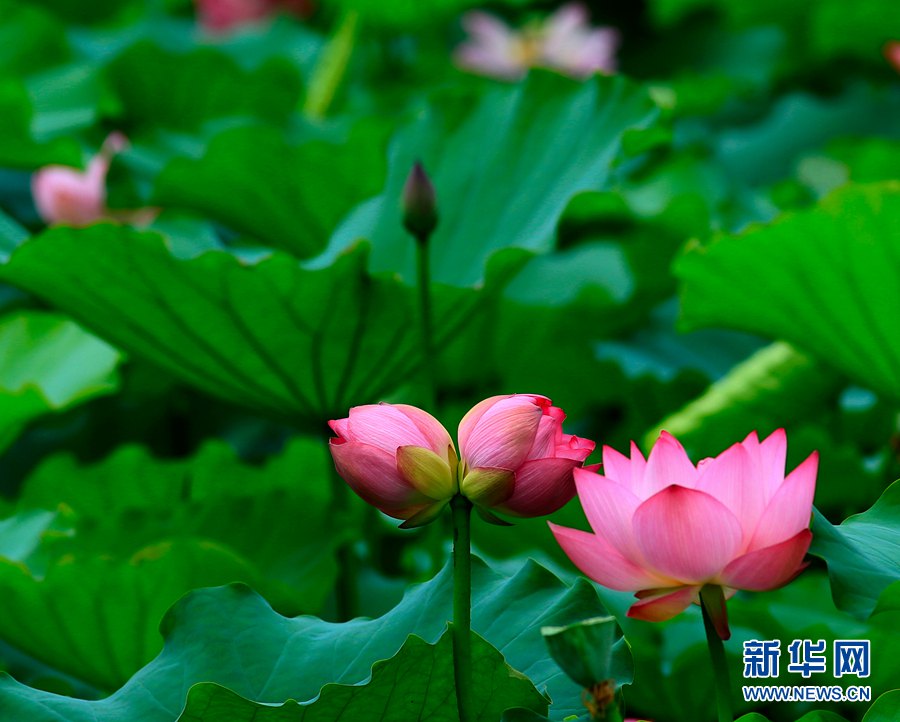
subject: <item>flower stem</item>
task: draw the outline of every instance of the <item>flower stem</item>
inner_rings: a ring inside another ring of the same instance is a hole
[[[471,502],[460,494],[451,500],[452,515],[454,528],[453,537],[453,559],[454,581],[453,604],[453,626],[452,631],[454,672],[459,718],[461,722],[474,722],[472,702],[471,627],[471,557],[470,542]]]
[[[416,238],[415,244],[416,248],[418,277],[417,281],[419,297],[419,310],[422,348],[427,407],[434,411],[436,403],[436,363],[433,338],[431,292],[430,287],[430,274],[429,245],[427,236]]]
[[[710,606],[715,608],[720,604],[724,603],[724,599],[717,599],[722,593],[721,587],[715,586],[706,586],[701,590],[700,597],[702,612],[708,647],[710,654],[716,686],[717,709],[719,722],[733,722],[733,715],[731,704],[731,692],[729,676],[723,641],[717,629],[709,610]]]

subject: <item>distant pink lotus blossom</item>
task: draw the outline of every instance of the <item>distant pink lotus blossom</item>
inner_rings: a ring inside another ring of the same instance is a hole
[[[899,74],[900,72],[900,41],[890,41],[884,45],[884,56]]]
[[[577,567],[590,578],[611,589],[635,592],[639,600],[628,611],[630,617],[651,621],[667,620],[697,601],[704,585],[720,585],[726,599],[738,590],[765,591],[785,585],[805,567],[803,560],[812,538],[809,530],[818,459],[815,452],[785,478],[786,434],[779,429],[761,443],[754,432],[716,457],[693,465],[678,440],[663,431],[647,461],[633,443],[630,459],[608,447],[603,448],[603,475],[575,469],[579,498],[594,534],[550,524],[558,542]],[[721,637],[728,638],[727,619],[715,620]]]
[[[308,16],[312,9],[312,0],[195,0],[201,25],[211,32],[228,32],[241,26],[260,22],[280,12],[284,12],[302,17]]]
[[[563,6],[541,23],[530,25],[518,31],[512,29],[499,19],[487,13],[476,11],[466,14],[462,20],[463,26],[470,37],[456,49],[456,61],[459,66],[472,72],[507,80],[519,80],[531,67],[545,67],[575,78],[585,78],[595,73],[613,73],[617,69],[615,56],[619,43],[619,34],[615,29],[606,27],[595,28],[589,25],[588,9],[580,4],[574,3]]]
[[[434,519],[454,495],[461,494],[480,507],[522,517],[543,516],[557,510],[575,495],[573,473],[594,449],[594,443],[562,432],[564,413],[545,397],[524,393],[489,398],[473,407],[459,424],[460,459],[446,429],[432,416],[414,406],[381,404],[352,407],[347,418],[329,422],[336,435],[329,444],[337,471],[359,496],[390,516],[405,520],[404,526],[420,526]]]
[[[47,224],[64,224],[74,226],[85,226],[100,220],[116,220],[141,224],[151,222],[157,213],[153,208],[134,211],[113,211],[106,207],[106,178],[112,157],[129,145],[127,139],[120,133],[113,133],[107,137],[99,153],[92,158],[84,171],[67,166],[51,165],[38,170],[32,177],[32,195],[39,214]]]

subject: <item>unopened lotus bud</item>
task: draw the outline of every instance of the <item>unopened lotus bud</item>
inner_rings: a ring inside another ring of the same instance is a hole
[[[421,163],[417,161],[411,171],[404,186],[402,195],[404,227],[419,241],[424,241],[431,235],[437,226],[438,220],[435,189]]]

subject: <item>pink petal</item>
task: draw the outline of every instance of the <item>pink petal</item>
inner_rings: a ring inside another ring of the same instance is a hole
[[[635,442],[632,441],[630,445],[630,467],[631,477],[630,486],[635,493],[638,493],[638,489],[642,488],[647,463],[645,458]]]
[[[592,31],[583,44],[580,54],[582,66],[586,71],[613,73],[617,70],[616,54],[620,41],[619,33],[611,28],[599,28]]]
[[[524,77],[527,72],[527,67],[515,59],[512,50],[504,48],[487,48],[469,43],[463,43],[454,52],[454,59],[457,66],[467,71],[503,80],[514,81]]]
[[[465,14],[461,19],[461,23],[466,32],[481,42],[492,43],[501,43],[508,40],[512,35],[512,30],[500,19],[490,14],[478,11],[474,11]]]
[[[560,434],[554,451],[555,456],[574,460],[582,463],[594,450],[596,446],[594,441],[573,435]]]
[[[401,404],[393,406],[411,419],[428,443],[428,447],[442,458],[446,459],[448,455],[448,449],[452,444],[452,440],[447,430],[435,417],[425,411],[413,406]]]
[[[470,409],[462,419],[458,427],[457,438],[462,452],[467,446],[469,437],[477,424],[488,409],[501,400],[509,398],[509,395],[498,395],[486,399],[478,403]]]
[[[669,576],[687,584],[701,583],[715,577],[734,556],[739,549],[742,537],[741,525],[732,512],[709,494],[679,486],[670,486],[642,503],[634,513],[634,532],[637,545],[648,565],[659,574]]]
[[[583,27],[587,27],[588,15],[587,8],[579,3],[570,3],[561,7],[548,17],[545,23],[544,30],[548,37],[554,40],[565,41],[572,33],[576,33]]]
[[[329,421],[328,424],[337,436],[344,440],[349,440],[349,421],[348,417],[343,419]]]
[[[620,484],[627,487],[631,487],[631,462],[629,458],[612,448],[604,445],[602,448],[602,463],[603,475],[609,480]]]
[[[549,523],[552,532],[565,553],[584,574],[596,582],[608,588],[620,591],[634,591],[645,588],[660,586],[670,582],[629,562],[623,557],[601,537],[590,533]]]
[[[639,483],[636,479],[634,489],[638,496],[644,499],[673,484],[683,487],[695,488],[698,477],[697,471],[688,457],[682,445],[668,432],[662,431],[649,456],[644,474]]]
[[[383,403],[375,405],[356,406],[350,409],[348,427],[349,439],[377,447],[393,455],[399,447],[408,445],[430,447],[429,439],[420,430],[411,418],[393,405]]]
[[[404,480],[397,468],[395,457],[382,449],[371,445],[352,441],[340,443],[332,441],[329,446],[338,473],[362,499],[392,516],[405,518],[398,513],[412,507],[428,505],[433,501],[416,490]]]
[[[749,546],[749,550],[761,549],[778,543],[793,536],[798,532],[809,527],[816,481],[818,462],[818,453],[814,452],[788,475],[769,502],[761,517]]]
[[[464,437],[460,431],[461,454],[470,468],[479,467],[504,468],[514,470],[522,464],[533,444],[543,414],[542,401],[549,404],[548,400],[530,395],[514,395],[505,398],[501,398],[483,411]]]
[[[61,166],[49,166],[38,171],[32,178],[32,192],[36,208],[42,219],[48,224],[61,223],[76,226],[84,226],[103,218],[105,210],[105,167],[102,160],[93,159],[84,173],[75,169]]]
[[[628,617],[646,621],[659,622],[669,620],[686,609],[691,604],[698,600],[701,586],[686,586],[674,590],[668,589],[659,590],[659,593],[644,597],[630,607],[627,613]]]
[[[728,564],[720,576],[721,583],[731,588],[755,591],[764,591],[774,589],[787,583],[804,568],[803,560],[812,539],[812,533],[805,528],[793,537],[778,544],[752,551],[737,558]]]
[[[541,418],[538,427],[534,442],[527,455],[527,459],[537,459],[555,456],[556,443],[562,436],[561,426],[565,416],[561,409],[552,406]]]
[[[760,455],[763,478],[767,480],[767,486],[770,499],[785,477],[785,470],[787,446],[786,434],[784,429],[778,429],[760,443]]]
[[[627,559],[637,564],[641,564],[643,559],[635,541],[633,529],[633,516],[642,501],[626,487],[603,476],[589,473],[581,469],[575,469],[575,481],[579,498],[587,518],[594,532],[604,538],[621,554]]]
[[[741,524],[743,530],[742,547],[746,548],[755,530],[765,505],[765,479],[759,477],[759,468],[750,452],[741,444],[736,444],[701,466],[697,490],[705,492],[717,499],[732,511]]]
[[[889,41],[884,47],[883,49],[885,57],[892,66],[900,73],[900,42],[896,41]]]
[[[515,473],[515,481],[512,495],[497,508],[500,510],[519,517],[532,517],[548,515],[556,511],[570,501],[575,494],[575,486],[573,478],[573,469],[578,463],[570,459],[558,458],[527,460]]]

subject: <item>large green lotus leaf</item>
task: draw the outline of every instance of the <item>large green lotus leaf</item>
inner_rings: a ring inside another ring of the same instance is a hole
[[[104,112],[112,112],[114,103],[103,84],[100,70],[97,65],[89,62],[77,62],[55,67],[29,77],[25,83],[33,103],[34,115],[32,126],[35,137],[40,140],[70,136],[79,131],[90,129]]]
[[[308,257],[322,250],[335,226],[358,203],[374,194],[382,187],[384,172],[382,127],[380,123],[360,124],[339,143],[313,141],[295,145],[287,142],[281,132],[266,126],[241,127],[224,131],[213,137],[201,158],[176,158],[166,166],[156,181],[152,201],[154,205],[191,210],[221,222],[240,232],[271,246],[285,249],[301,257]]]
[[[78,0],[28,0],[33,4],[44,8],[59,16],[67,22],[79,25],[86,24],[107,22],[123,13],[130,14],[136,11],[142,6],[150,5],[152,3],[139,3],[134,0],[95,0],[89,3],[82,2]]]
[[[263,466],[252,466],[241,462],[230,447],[221,443],[208,443],[193,457],[181,460],[165,460],[153,457],[143,447],[121,446],[109,458],[84,466],[69,454],[47,458],[26,480],[18,503],[21,510],[55,509],[60,504],[76,514],[77,535],[71,539],[64,537],[56,542],[57,554],[68,552],[129,555],[172,534],[215,541],[241,555],[266,577],[261,589],[280,609],[295,612],[318,612],[333,588],[338,571],[334,552],[358,527],[332,510],[332,459],[320,439],[298,438]]]
[[[12,442],[27,423],[45,414],[63,411],[92,398],[114,392],[118,386],[117,368],[120,358],[119,352],[66,318],[55,314],[28,311],[15,313],[0,319],[0,428],[0,450]]]
[[[876,699],[872,706],[863,718],[863,722],[895,722],[900,714],[900,690],[893,690],[882,695]]]
[[[452,575],[449,566],[431,581],[412,588],[392,612],[373,620],[358,619],[341,624],[327,623],[310,616],[288,619],[273,612],[262,598],[241,585],[193,592],[174,606],[161,626],[167,641],[163,652],[110,698],[97,701],[74,700],[29,688],[7,677],[0,677],[0,706],[16,719],[27,719],[31,722],[117,722],[123,719],[140,719],[144,722],[171,722],[180,715],[189,689],[197,682],[213,682],[256,702],[280,704],[288,699],[311,700],[326,683],[355,684],[368,678],[373,662],[393,656],[411,632],[431,643],[439,638],[451,616]],[[504,577],[477,562],[473,570],[473,629],[497,648],[511,665],[552,698],[551,714],[555,720],[583,711],[580,688],[565,677],[548,656],[539,630],[542,625],[560,625],[605,613],[592,586],[580,580],[571,588],[534,562],[528,562],[514,576]]]
[[[70,53],[63,25],[54,17],[34,5],[10,0],[3,0],[0,4],[0,17],[4,18],[0,30],[0,75],[21,76],[64,61],[68,58]]]
[[[726,448],[738,438],[742,438],[752,431],[768,432],[806,414],[824,397],[833,397],[840,388],[842,378],[830,368],[824,368],[813,359],[781,341],[766,347],[735,367],[724,377],[710,386],[704,394],[674,414],[667,417],[644,436],[643,448],[650,448],[663,428],[676,436],[687,448],[705,456]]]
[[[440,222],[429,243],[434,280],[465,287],[482,279],[487,259],[500,248],[515,247],[544,252],[553,248],[557,221],[573,196],[582,191],[605,189],[610,184],[615,164],[623,158],[623,139],[636,137],[656,123],[660,113],[645,91],[622,78],[596,78],[580,84],[551,74],[535,73],[521,84],[492,88],[460,122],[452,122],[447,111],[434,106],[425,109],[417,120],[399,133],[391,145],[387,185],[382,195],[360,206],[335,233],[329,248],[329,257],[362,237],[373,242],[372,269],[396,271],[409,280],[415,277],[414,248],[400,223],[400,201],[403,184],[416,159],[422,160],[436,188]]]
[[[805,93],[786,94],[773,103],[768,113],[756,123],[711,131],[710,140],[719,168],[747,183],[756,184],[777,182],[792,172],[797,158],[805,153],[818,150],[830,140],[850,136],[878,135],[897,136],[896,124],[892,121],[900,111],[900,92],[894,87],[880,88],[861,83],[851,85],[834,97],[822,98]]]
[[[372,401],[408,378],[419,362],[411,290],[392,279],[372,277],[365,272],[365,252],[360,250],[340,256],[329,268],[304,271],[293,257],[276,253],[253,264],[223,251],[210,251],[191,258],[175,257],[161,235],[112,225],[100,225],[87,229],[53,229],[22,245],[0,271],[2,279],[52,302],[122,348],[145,357],[211,394],[291,420],[320,422],[344,414],[349,405]],[[472,304],[446,305],[437,308],[439,339],[451,334]]]
[[[786,215],[769,226],[754,228],[739,236],[721,237],[707,246],[695,245],[676,262],[675,273],[681,278],[684,325],[690,328],[715,325],[727,326],[787,341],[842,370],[861,384],[900,399],[900,318],[889,310],[900,308],[900,245],[900,182],[868,186],[851,186],[835,192],[813,210]]]
[[[874,609],[881,593],[890,585],[900,580],[900,482],[894,482],[868,511],[851,517],[838,526],[833,526],[821,514],[815,513],[813,524],[813,542],[809,551],[826,561],[832,582],[832,590],[835,602],[840,607],[861,618],[867,617]]]
[[[345,722],[376,718],[385,722],[459,722],[454,684],[452,636],[447,630],[433,646],[412,634],[394,656],[373,665],[370,679],[361,685],[326,684],[315,699],[304,705],[291,700],[280,706],[269,706],[252,702],[216,684],[200,684],[191,688],[185,709],[178,722]],[[501,654],[481,637],[473,633],[471,671],[473,679],[472,702],[473,722],[496,722],[507,708],[524,708],[546,714],[548,702],[529,680],[506,664]]]
[[[733,26],[782,25],[795,41],[794,56],[823,60],[843,56],[857,57],[876,63],[880,60],[880,51],[886,41],[900,37],[900,23],[891,0],[861,0],[850,5],[840,0],[823,0],[813,3],[783,3],[776,0],[762,0],[751,3],[734,2],[730,0],[655,0],[651,5],[652,16],[662,24],[669,24],[686,18],[693,12],[700,10],[713,10],[720,14]]]
[[[0,83],[0,167],[30,170],[49,164],[58,163],[76,166],[82,161],[82,153],[77,143],[70,138],[61,138],[46,142],[40,142],[35,139],[34,124],[34,109],[26,89],[20,81],[11,79],[2,79]]]
[[[480,6],[479,0],[433,0],[426,4],[412,0],[393,0],[386,2],[375,0],[324,0],[323,5],[358,12],[366,22],[394,26],[422,26],[430,23],[443,22],[465,10]],[[524,5],[528,0],[499,0],[505,5]]]
[[[70,532],[70,525],[65,523],[57,525],[58,513],[40,509],[34,509],[12,515],[0,521],[0,558],[11,562],[24,564],[33,569],[41,566],[41,543],[46,535],[54,533],[54,528],[58,528],[63,534]]]
[[[162,642],[157,627],[166,610],[186,592],[194,588],[240,580],[256,582],[255,570],[231,552],[209,542],[175,541],[160,543],[140,551],[130,559],[122,561],[99,557],[63,557],[48,566],[44,574],[37,576],[22,564],[0,559],[0,592],[5,611],[0,618],[0,639],[53,668],[101,690],[110,691],[117,689],[158,652]],[[5,710],[4,702],[0,702],[0,710]]]
[[[848,722],[845,718],[833,712],[827,711],[820,711],[816,710],[808,713],[797,719],[796,722]],[[763,715],[758,713],[751,713],[742,716],[735,721],[738,722],[769,722],[769,719]]]
[[[28,238],[28,232],[15,220],[0,210],[0,260],[6,260],[12,251]]]
[[[251,71],[243,70],[228,54],[212,48],[199,48],[183,53],[169,52],[148,41],[132,45],[107,66],[106,73],[111,88],[122,104],[124,129],[162,127],[185,130],[196,130],[207,121],[224,117],[252,117],[278,123],[285,121],[299,101],[301,81],[298,72],[288,60],[274,59]]]

